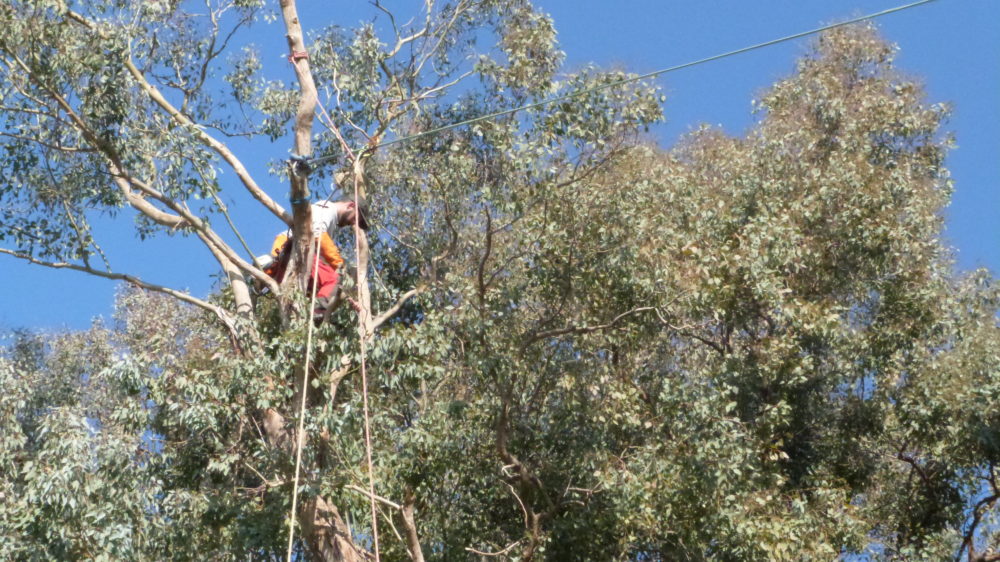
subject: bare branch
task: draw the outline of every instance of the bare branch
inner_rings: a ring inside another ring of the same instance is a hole
[[[339,129],[327,112],[323,104],[317,101],[317,103],[321,116],[321,120],[335,135],[345,154],[347,154],[349,160],[352,162],[356,159],[354,152],[343,137]]]
[[[397,313],[408,300],[424,291],[426,287],[421,286],[408,291],[401,296],[394,305],[378,316],[372,321],[371,330],[375,330]]]
[[[502,556],[504,555],[518,545],[521,541],[519,540],[512,543],[505,548],[499,551],[495,552],[490,552],[480,551],[475,549],[471,547],[466,547],[465,550],[482,556],[495,557]]]
[[[972,509],[973,518],[965,535],[960,548],[955,558],[956,562],[960,559],[963,551],[967,550],[967,559],[971,562],[982,562],[1000,560],[1000,554],[983,553],[977,555],[974,550],[975,534],[981,522],[986,510],[992,507],[1000,500],[1000,494],[996,482],[993,463],[991,462],[988,467],[985,479],[990,485],[993,494],[980,500]]]
[[[484,279],[484,273],[486,264],[490,256],[492,249],[492,218],[488,208],[484,208],[486,219],[485,248],[477,267],[477,275],[478,297],[481,313],[484,309],[487,286]]]
[[[525,526],[528,527],[530,518],[529,513],[523,502],[512,485],[505,481],[501,482],[508,487],[520,506],[522,510],[524,516]]]
[[[30,255],[4,248],[0,248],[0,252],[35,264],[56,269],[68,269],[82,272],[109,279],[124,281],[141,288],[166,294],[215,314],[230,330],[234,330],[232,316],[222,308],[177,290],[144,281],[132,275],[101,271],[85,266],[64,262],[51,262],[38,259]]]
[[[456,23],[463,13],[469,9],[469,2],[466,0],[460,0],[454,8],[451,19],[441,28],[436,31],[437,41],[431,48],[421,55],[422,59],[420,61],[412,71],[412,75],[419,75],[423,67],[427,62],[436,52],[440,48],[448,34],[448,32]],[[429,2],[427,17],[430,23],[432,6]]]
[[[182,218],[214,253],[216,249],[223,256],[242,270],[248,273],[274,291],[278,292],[278,284],[261,270],[243,259],[204,222],[196,216],[185,206],[180,204],[166,196],[151,186],[140,180],[130,177],[126,177],[127,182],[140,188],[143,192],[160,201],[177,212]],[[147,204],[142,198],[137,198]]]
[[[0,136],[26,141],[33,142],[43,147],[67,153],[90,153],[97,152],[96,149],[77,147],[71,147],[55,144],[48,143],[39,139],[0,131]]]
[[[407,98],[401,99],[391,99],[385,101],[392,103],[415,103],[431,97],[441,91],[456,85],[466,78],[476,73],[473,69],[460,75],[452,81],[437,85]]]
[[[246,241],[237,228],[234,222],[228,212],[228,209],[216,192],[212,194],[214,199],[220,210],[226,219],[230,227],[241,243],[245,250],[251,257],[255,266],[259,268],[261,267]]]
[[[588,333],[596,331],[608,329],[614,327],[618,322],[627,317],[646,311],[656,310],[656,307],[640,307],[624,312],[618,315],[610,321],[604,324],[591,326],[568,326],[563,328],[539,332],[531,336],[525,344],[527,346],[545,338],[554,337],[571,333],[576,334]]]
[[[353,484],[345,485],[346,488],[364,495],[367,497],[373,498],[382,503],[397,510],[401,510],[402,506],[386,498],[376,495],[369,494],[369,491]]]
[[[148,82],[140,70],[136,67],[130,55],[125,59],[125,66],[141,88],[145,91],[148,96],[178,123],[188,128],[200,141],[218,154],[223,160],[227,162],[252,196],[259,201],[276,216],[287,224],[292,225],[292,217],[284,208],[275,201],[258,185],[242,163],[228,147],[207,133],[203,128],[192,121],[171,104],[157,89]]]

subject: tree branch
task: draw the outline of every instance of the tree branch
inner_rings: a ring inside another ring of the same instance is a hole
[[[27,254],[0,247],[0,252],[35,264],[56,269],[68,269],[82,272],[109,279],[124,281],[141,288],[166,294],[215,314],[231,331],[235,332],[232,317],[222,308],[182,292],[167,287],[146,282],[132,275],[101,271],[85,266],[64,262],[51,262],[37,259]]]
[[[988,472],[985,478],[990,485],[993,494],[984,498],[977,503],[972,510],[973,518],[968,530],[964,536],[962,544],[955,558],[956,562],[960,559],[963,551],[967,549],[967,558],[969,562],[984,562],[1000,560],[1000,554],[991,554],[985,553],[976,555],[974,547],[974,543],[975,533],[984,515],[983,508],[988,508],[995,504],[1000,497],[1000,491],[997,486],[995,476],[993,472],[994,467],[992,461],[988,468]]]
[[[364,495],[367,497],[373,498],[378,501],[396,510],[402,510],[403,506],[381,496],[369,494],[368,490],[353,484],[345,485],[346,488]]]
[[[176,108],[152,85],[145,78],[141,71],[134,65],[130,53],[125,59],[124,64],[143,91],[158,105],[179,124],[188,128],[200,141],[218,154],[222,159],[228,163],[249,193],[275,215],[288,225],[292,225],[292,216],[280,205],[275,201],[258,185],[242,163],[227,146],[210,135],[200,126],[194,122]]]
[[[421,547],[415,521],[414,512],[416,496],[411,486],[407,485],[404,491],[404,501],[401,511],[401,515],[406,533],[406,544],[412,560],[415,562],[424,562],[424,558]]]
[[[144,92],[178,123],[188,127],[205,145],[210,147],[228,163],[251,194],[267,208],[286,223],[291,225],[291,216],[258,186],[242,163],[229,148],[206,132],[166,100],[158,90],[147,81],[142,73],[133,63],[130,51],[124,62],[125,66]],[[67,8],[66,14],[68,18],[93,31],[94,27],[92,23],[81,15]]]
[[[543,339],[572,333],[577,334],[587,333],[612,328],[620,321],[625,318],[632,315],[656,309],[655,307],[639,307],[618,315],[610,321],[604,324],[591,326],[568,326],[564,328],[549,330],[537,333],[531,336],[524,345],[526,347],[538,341]]]
[[[372,322],[371,330],[373,331],[384,323],[397,313],[408,300],[424,291],[425,287],[421,286],[408,291],[401,296],[394,305],[375,318]]]
[[[466,547],[465,550],[481,556],[495,557],[502,556],[511,550],[518,545],[521,541],[519,540],[512,543],[505,548],[499,551],[495,552],[490,552],[480,551],[475,549],[471,547]]]

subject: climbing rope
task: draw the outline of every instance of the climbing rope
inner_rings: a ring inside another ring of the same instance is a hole
[[[375,500],[374,481],[370,427],[369,406],[366,363],[366,347],[367,333],[365,316],[370,314],[369,307],[363,305],[365,300],[361,298],[361,285],[357,282],[357,291],[359,302],[358,320],[359,326],[360,368],[362,380],[364,424],[364,429],[369,485],[369,493],[372,521],[372,532],[375,558],[376,562],[380,562],[379,539],[377,521],[377,513]],[[359,248],[360,232],[359,184],[358,169],[355,166],[354,177],[354,202],[355,206],[354,223],[356,269],[359,280],[361,276],[361,261]]]
[[[366,347],[367,333],[365,316],[370,313],[367,307],[359,306],[358,317],[358,328],[363,398],[364,432],[368,475],[368,495],[370,499],[374,553],[376,562],[380,562],[380,553],[374,485],[374,481],[366,361]],[[310,317],[308,324],[301,399],[296,440],[296,460],[293,487],[292,504],[289,515],[289,530],[286,560],[291,561],[294,539],[295,515],[297,508],[302,453],[304,442],[304,421],[311,360],[312,337],[314,324]],[[360,277],[361,263],[359,248],[360,234],[359,184],[357,173],[355,173],[354,182],[355,219],[354,224],[356,268]],[[314,249],[312,286],[309,310],[314,311],[318,281],[320,238],[316,236],[316,243]],[[360,282],[358,288],[359,301],[363,301],[360,296]]]
[[[320,249],[320,237],[316,236],[316,242],[314,250],[312,288],[310,292],[310,304],[307,318],[308,325],[303,377],[301,389],[301,400],[299,410],[298,428],[296,435],[296,459],[292,499],[292,504],[289,515],[289,530],[286,561],[291,562],[294,537],[295,517],[299,487],[299,479],[304,438],[304,425],[306,401],[308,390],[309,374],[311,363],[311,355],[313,327],[312,315],[315,305],[318,281]]]

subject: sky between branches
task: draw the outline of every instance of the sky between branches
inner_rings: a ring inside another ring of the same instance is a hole
[[[956,135],[958,147],[946,160],[957,189],[947,212],[946,243],[955,248],[958,270],[986,267],[1000,272],[1000,47],[1000,3],[990,0],[939,0],[928,5],[884,17],[877,22],[882,34],[900,47],[899,68],[924,80],[931,102],[951,102],[955,110],[945,129]],[[794,2],[787,0],[688,2],[679,0],[534,0],[541,10],[553,16],[568,72],[590,63],[643,73],[899,5],[889,0]],[[751,100],[776,80],[791,73],[809,40],[802,39],[669,74],[658,80],[668,98],[665,105],[666,123],[653,129],[652,136],[664,149],[674,144],[679,136],[701,123],[721,126],[728,134],[740,135],[752,124]],[[110,317],[117,283],[75,272],[31,266],[6,256],[0,256],[4,274],[0,279],[0,334],[14,328],[53,330],[85,328],[96,316]],[[217,264],[198,243],[170,237],[141,241],[125,231],[106,247],[115,257],[115,270],[139,274],[151,282],[187,289],[200,298],[212,291]],[[334,1],[301,1],[299,8],[304,29],[316,29],[333,21],[351,27],[373,13],[365,0]],[[287,185],[265,175],[265,162],[288,153],[289,143],[281,140],[269,147],[265,141],[233,146],[272,196],[287,202]],[[255,253],[266,253],[274,233],[284,228],[274,217],[245,203],[229,209]],[[290,82],[295,79],[287,62],[281,24],[260,21],[253,35],[260,40],[267,73]],[[418,7],[401,0],[387,3],[404,22]],[[223,190],[237,188],[234,177],[223,175]],[[312,189],[325,194],[330,186],[316,180]]]

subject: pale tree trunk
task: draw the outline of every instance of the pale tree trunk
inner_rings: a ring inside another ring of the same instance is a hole
[[[301,529],[301,535],[307,546],[310,559],[328,561],[362,562],[365,558],[364,553],[353,543],[348,527],[334,505],[321,497],[315,497],[303,503],[296,515]],[[310,69],[301,27],[294,0],[281,0],[280,4],[285,25],[290,57],[300,88],[300,100],[295,121],[293,154],[308,158],[312,153],[312,128],[317,102],[317,91]],[[304,290],[309,280],[312,245],[311,211],[309,202],[308,169],[292,162],[289,171],[293,217],[293,250],[286,274],[286,285],[293,284]],[[272,443],[289,451],[296,438],[294,431],[287,427],[287,420],[274,409],[265,412],[265,428]],[[283,306],[283,319],[297,318],[311,321],[311,310],[299,315]],[[305,391],[300,377],[296,377],[296,396]]]
[[[349,561],[362,561],[366,559],[363,552],[356,547],[352,540],[350,530],[344,522],[336,507],[321,497],[316,496],[305,502],[298,515],[303,535],[307,540],[310,559],[326,562]]]
[[[418,534],[414,515],[416,498],[413,490],[408,484],[404,492],[404,502],[400,509],[404,529],[407,548],[413,562],[424,562],[424,560]]]
[[[280,0],[281,7],[286,29],[286,36],[290,52],[290,56],[300,87],[300,99],[295,120],[293,153],[300,157],[309,157],[312,153],[312,129],[317,101],[317,92],[310,68],[304,42],[303,35],[294,0]],[[308,169],[293,162],[289,171],[291,201],[293,212],[292,232],[294,241],[292,254],[286,272],[286,283],[295,282],[304,290],[308,282],[310,254],[312,238],[310,196],[308,181]]]
[[[366,232],[355,226],[357,263],[356,280],[358,303],[360,307],[359,313],[361,320],[359,324],[360,335],[366,343],[373,333],[374,323],[371,311],[371,297],[367,274],[370,254],[369,246]],[[353,187],[359,197],[366,197],[366,192],[364,179],[366,155],[362,152],[354,162],[353,171]]]

